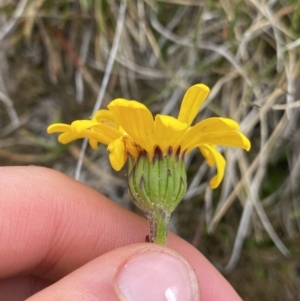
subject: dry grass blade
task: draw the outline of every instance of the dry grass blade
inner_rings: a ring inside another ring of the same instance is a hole
[[[4,104],[6,108],[8,114],[10,118],[12,125],[16,127],[20,125],[20,120],[16,111],[14,108],[13,103],[9,97],[0,91],[0,99]]]
[[[246,177],[251,177],[255,171],[259,166],[260,160],[260,156],[258,155],[252,162],[252,163],[247,170],[247,171],[239,182],[236,184],[234,189],[231,193],[226,200],[215,214],[210,225],[209,226],[210,231],[213,229],[223,216],[230,206],[235,199],[236,196],[239,192],[244,186],[244,182]],[[284,131],[284,129],[287,124],[287,120],[286,116],[284,116],[281,121],[281,122],[276,128],[276,129],[272,134],[268,140],[265,145],[263,145],[261,152],[265,153],[269,153],[272,147],[272,146],[276,145],[277,139],[279,139]]]
[[[59,58],[54,49],[53,45],[45,27],[42,20],[38,20],[39,29],[47,52],[48,60],[47,59],[48,65],[47,63],[49,77],[50,81],[54,84],[57,84],[58,78],[57,79],[59,69],[61,65]]]
[[[218,267],[224,274],[228,274],[232,272],[235,268],[238,263],[242,249],[244,241],[247,235],[249,227],[249,223],[250,223],[253,210],[253,203],[248,198],[244,207],[242,216],[240,222],[237,234],[234,241],[233,250],[229,260],[225,267],[218,266]]]
[[[81,47],[80,51],[80,55],[79,59],[82,64],[85,64],[92,36],[92,29],[93,29],[91,25],[88,25],[85,29],[83,34],[83,38]],[[80,70],[77,70],[75,74],[76,92],[76,100],[80,103],[84,102],[83,101],[84,95],[84,87],[82,73]]]
[[[97,82],[95,81],[90,73],[87,69],[82,63],[77,53],[62,33],[58,28],[53,28],[53,30],[57,38],[60,42],[65,51],[66,51],[72,60],[73,64],[79,69],[82,74],[83,77],[87,83],[96,95],[97,95],[99,90],[99,86]]]
[[[0,41],[2,41],[14,28],[25,10],[28,0],[20,0],[11,17],[9,21],[5,22],[1,29],[0,30]]]
[[[26,39],[29,39],[31,37],[35,22],[37,17],[38,17],[38,13],[40,8],[43,4],[45,0],[31,0],[28,4],[24,13],[26,16],[26,17],[24,25],[24,35]]]
[[[108,83],[115,59],[119,45],[120,38],[125,17],[126,9],[126,2],[122,2],[120,6],[119,13],[119,15],[115,33],[114,40],[107,65],[102,83],[92,114],[92,116],[100,109],[103,99]],[[78,179],[80,178],[80,173],[84,155],[87,144],[87,139],[85,139],[82,145],[81,152],[77,165],[75,174],[75,178]]]
[[[85,156],[84,156],[82,161],[85,167],[96,176],[100,179],[107,182],[108,183],[114,183],[114,185],[120,186],[125,188],[127,184],[126,181],[109,174],[103,171],[92,162]],[[81,155],[81,150],[76,147],[70,147],[70,152],[72,155],[78,161]]]

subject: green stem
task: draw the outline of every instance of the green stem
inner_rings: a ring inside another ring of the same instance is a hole
[[[152,243],[163,244],[164,246],[167,242],[167,230],[168,222],[170,218],[170,213],[167,211],[163,209],[159,208],[155,208],[152,212],[148,212],[148,214],[147,215],[150,227],[149,241]]]

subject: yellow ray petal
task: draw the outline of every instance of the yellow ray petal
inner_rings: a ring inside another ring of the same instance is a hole
[[[112,141],[121,137],[123,135],[117,129],[110,126],[106,124],[97,124],[97,125],[93,127],[91,131],[99,136],[97,140],[102,143],[107,145],[112,142]]]
[[[250,150],[251,146],[251,144],[248,138],[240,132],[238,131],[229,131],[227,132],[221,132],[211,133],[203,135],[203,140],[208,141],[205,143],[212,144],[217,144],[219,145],[233,147],[242,148],[248,151]]]
[[[194,148],[204,144],[215,145],[219,145],[233,147],[243,148],[249,150],[251,146],[249,139],[240,132],[235,130],[227,131],[205,132],[200,133],[193,127],[187,131],[182,140],[181,144],[183,149],[187,149],[187,151],[191,151]]]
[[[205,158],[207,165],[211,167],[215,165],[216,163],[214,157],[212,155],[211,151],[205,147],[200,146],[199,149],[204,158]],[[217,151],[216,146],[212,146],[211,144],[210,148],[211,147]]]
[[[96,123],[96,126],[94,126],[90,129],[81,129],[85,126],[87,126],[87,122],[82,125],[78,122],[76,126],[75,124],[75,130],[78,130],[77,126],[81,127],[79,132],[75,131],[71,131],[73,127],[70,127],[70,131],[65,133],[61,134],[58,139],[60,143],[66,144],[74,140],[79,139],[86,138],[91,139],[90,144],[92,148],[97,149],[98,142],[99,143],[105,144],[107,145],[113,141],[114,140],[122,136],[122,135],[119,131],[112,127],[105,124],[102,124]]]
[[[108,110],[103,109],[98,111],[97,111],[93,117],[93,120],[103,124],[106,124],[115,128],[118,128],[118,125],[112,113]]]
[[[89,144],[91,148],[95,150],[99,148],[98,147],[99,141],[98,141],[94,139],[89,139]]]
[[[159,145],[160,149],[164,152],[168,149],[169,146],[172,146],[173,150],[177,151],[176,150],[179,146],[179,141],[181,138],[183,134],[187,129],[187,124],[183,123],[179,121],[175,118],[170,116],[162,115],[157,114],[155,118],[155,141],[157,145]]]
[[[116,120],[124,130],[140,147],[144,149],[152,156],[154,151],[154,124],[153,117],[151,113],[147,108],[147,107],[140,103],[135,101],[129,101],[122,99],[115,99],[107,106],[112,113]]]
[[[130,153],[133,157],[137,159],[142,149],[137,145],[136,144],[132,139],[132,138],[126,135],[122,137],[125,145],[126,151]]]
[[[125,145],[122,139],[122,137],[121,137],[118,139],[113,141],[109,144],[107,149],[109,153],[109,159],[112,166],[116,171],[119,171],[124,165],[126,161],[127,157]]]
[[[178,120],[190,126],[195,117],[198,113],[202,104],[205,100],[210,91],[210,90],[206,85],[202,84],[196,84],[188,89],[185,94],[181,105],[178,117]]]
[[[75,140],[84,138],[85,137],[81,134],[76,133],[72,132],[67,132],[60,134],[58,137],[58,141],[63,144],[67,144]]]
[[[199,132],[197,133],[204,132],[213,132],[222,131],[239,130],[239,124],[235,121],[231,119],[227,118],[216,117],[212,117],[203,120],[196,124],[193,128],[196,128],[193,130]]]
[[[224,158],[216,149],[209,145],[202,145],[201,148],[201,152],[204,153],[208,153],[210,154],[206,156],[209,157],[210,157],[210,162],[214,161],[217,169],[217,174],[210,180],[209,184],[212,189],[217,188],[223,179],[225,170],[226,162]]]
[[[48,134],[59,132],[67,132],[71,131],[71,129],[70,125],[61,123],[55,123],[48,126],[47,131]]]
[[[71,123],[71,128],[73,132],[80,133],[85,130],[90,128],[96,125],[100,125],[99,124],[97,121],[89,120],[76,120]]]

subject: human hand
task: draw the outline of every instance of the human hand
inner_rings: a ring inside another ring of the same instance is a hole
[[[70,300],[75,301],[93,300],[114,301],[118,300],[135,301],[146,301],[225,300],[241,300],[230,285],[198,250],[172,233],[168,236],[168,247],[146,243],[141,243],[148,231],[147,221],[112,202],[92,189],[54,170],[36,167],[0,167],[0,301],[35,300]]]

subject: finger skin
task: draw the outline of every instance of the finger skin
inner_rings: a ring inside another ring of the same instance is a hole
[[[22,301],[52,284],[52,282],[35,276],[18,276],[14,277],[0,280],[0,301]]]
[[[173,253],[176,257],[178,253],[171,250],[164,246],[157,246],[143,243],[126,246],[109,252],[95,259],[76,270],[51,286],[31,297],[26,301],[50,301],[54,300],[67,301],[71,300],[74,301],[105,301],[115,301],[120,300],[117,296],[118,289],[116,287],[116,280],[119,269],[127,263],[129,259],[147,250],[157,250],[161,251],[165,250],[169,253]],[[136,277],[141,277],[137,273]],[[140,273],[144,273],[142,269]]]
[[[29,166],[31,167],[0,167],[0,186],[2,190],[0,197],[0,259],[0,278],[4,278],[22,274],[31,274],[55,281],[65,276],[95,258],[117,248],[144,241],[148,228],[146,220],[128,211],[114,203],[92,189],[56,171],[44,168]],[[232,288],[213,266],[209,263],[201,253],[189,244],[170,232],[168,246],[184,256],[194,267],[201,285],[203,300],[241,300]]]

